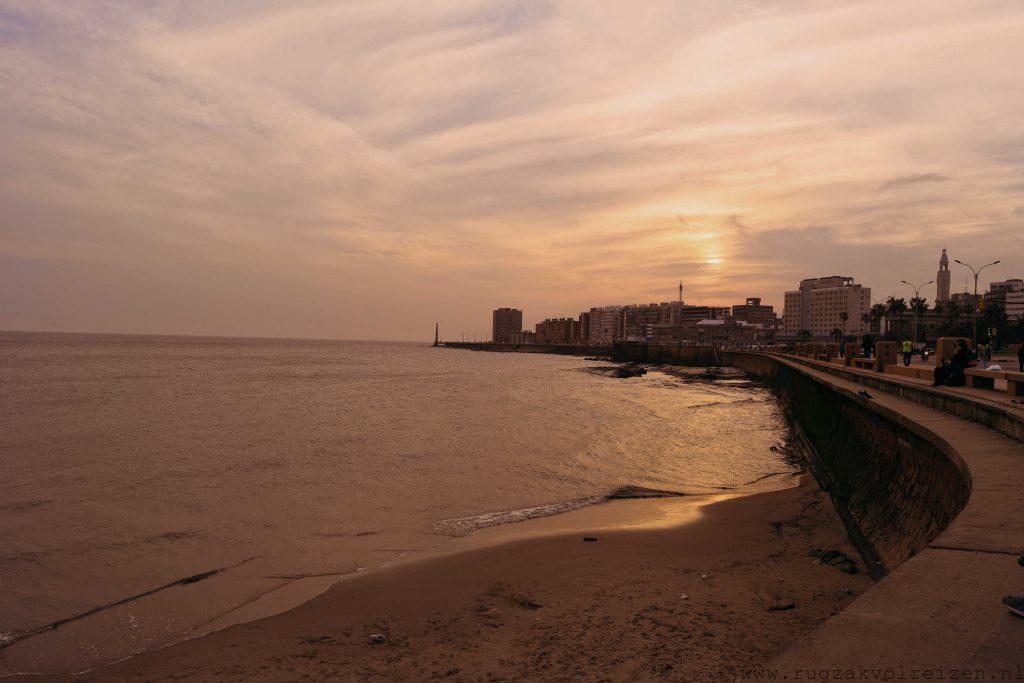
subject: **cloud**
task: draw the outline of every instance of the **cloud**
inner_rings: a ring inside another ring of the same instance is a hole
[[[949,177],[936,173],[919,173],[891,179],[883,183],[878,189],[882,191],[906,186],[930,183],[943,183],[949,180]]]
[[[22,265],[0,271],[0,285],[16,299],[0,312],[0,328],[113,329],[166,332],[416,338],[438,318],[444,327],[484,331],[491,305],[520,303],[531,320],[605,303],[645,301],[685,280],[688,300],[726,302],[756,295],[776,305],[799,278],[840,270],[879,290],[933,271],[940,247],[969,256],[997,241],[1005,264],[1022,262],[1021,205],[1024,134],[1018,122],[1024,100],[1013,65],[1024,60],[1024,10],[1014,0],[956,4],[791,0],[765,3],[648,1],[640,8],[610,1],[440,0],[436,2],[229,0],[223,2],[0,0],[0,149],[0,257]],[[141,305],[114,291],[119,277]]]

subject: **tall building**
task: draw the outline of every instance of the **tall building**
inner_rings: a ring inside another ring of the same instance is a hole
[[[794,338],[803,330],[809,331],[814,338],[828,339],[834,329],[845,329],[847,334],[862,334],[866,329],[861,317],[870,311],[871,290],[853,282],[853,278],[844,276],[803,279],[798,290],[785,293],[785,305],[783,317],[783,336]],[[841,318],[842,313],[848,314],[845,323]]]
[[[500,308],[493,311],[492,338],[493,342],[498,343],[512,343],[514,335],[522,332],[522,311],[518,309],[508,308]]]
[[[943,248],[939,262],[939,269],[936,276],[936,303],[950,301],[950,281],[949,260],[945,248]]]

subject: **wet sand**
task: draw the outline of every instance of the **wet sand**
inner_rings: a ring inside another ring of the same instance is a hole
[[[304,680],[423,680],[446,677],[455,680],[708,680],[731,679],[766,662],[849,603],[872,583],[863,571],[853,576],[815,559],[813,551],[837,549],[856,557],[829,499],[805,476],[799,486],[740,497],[618,501],[555,517],[479,532],[426,558],[403,561],[385,569],[343,580],[317,598],[288,612],[172,645],[78,676],[85,680]]]

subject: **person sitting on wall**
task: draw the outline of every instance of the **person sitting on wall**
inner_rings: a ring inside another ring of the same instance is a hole
[[[958,340],[956,352],[935,369],[933,386],[945,385],[950,386],[964,386],[965,382],[964,370],[969,367],[973,367],[976,363],[974,356],[963,340]]]

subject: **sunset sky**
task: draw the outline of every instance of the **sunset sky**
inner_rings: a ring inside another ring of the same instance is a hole
[[[940,250],[974,264],[1003,259],[982,281],[1024,276],[1024,2],[745,0],[544,1],[0,0],[0,329],[399,339],[430,339],[436,319],[448,337],[489,333],[491,308],[521,306],[529,323],[595,306],[671,300],[681,278],[690,302],[729,305],[757,295],[781,309],[782,293],[803,277],[843,273],[873,288],[874,297],[913,294],[900,280],[932,280]],[[953,289],[962,291],[966,270],[954,264]]]

